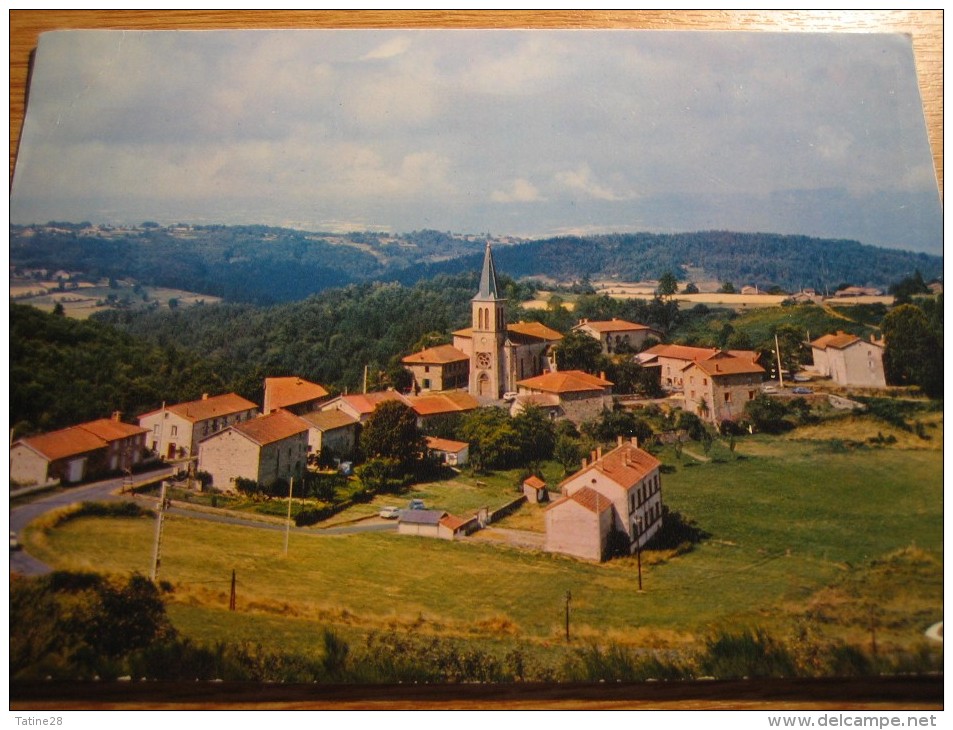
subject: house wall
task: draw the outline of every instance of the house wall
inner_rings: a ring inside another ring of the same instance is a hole
[[[571,495],[583,487],[590,487],[610,501],[613,507],[611,511],[613,523],[616,529],[624,532],[630,540],[631,550],[635,550],[635,540],[638,532],[637,527],[640,517],[642,528],[640,540],[643,545],[655,534],[661,523],[662,502],[661,495],[661,483],[658,469],[654,469],[642,479],[625,490],[598,469],[591,469],[582,473],[574,481],[563,484],[566,494]]]
[[[883,350],[876,345],[863,341],[858,341],[840,350],[828,348],[830,367],[830,377],[838,384],[865,387],[886,387],[885,375],[883,365]]]
[[[736,420],[743,416],[745,404],[756,397],[759,391],[761,380],[760,374],[746,374],[724,375],[713,378],[698,368],[691,368],[685,372],[683,390],[685,401],[685,409],[713,423],[720,423],[725,420]]]
[[[11,447],[10,464],[10,475],[11,479],[21,484],[44,484],[48,479],[50,461],[23,444],[18,444]]]
[[[517,381],[541,375],[547,367],[547,359],[544,354],[551,343],[544,341],[532,344],[508,345],[505,350],[506,358],[506,376],[504,390],[508,392],[517,392]]]
[[[416,364],[403,366],[412,374],[417,388],[421,392],[441,391],[467,387],[469,382],[469,360],[460,361],[443,364]]]
[[[235,478],[258,479],[259,446],[235,431],[228,430],[215,435],[200,444],[198,455],[198,469],[212,474],[212,486],[221,491],[235,490]]]
[[[357,424],[352,425],[325,431],[312,427],[308,430],[308,451],[316,454],[326,447],[330,449],[337,456],[347,456],[352,454],[355,448],[357,440]]]
[[[399,522],[398,525],[398,534],[427,537],[440,537],[440,527],[438,524],[432,525],[427,525]]]
[[[215,433],[221,431],[237,422],[244,421],[257,415],[257,409],[251,409],[215,418],[193,422],[169,410],[159,411],[139,418],[139,425],[150,430],[146,437],[146,446],[163,458],[179,458],[197,455],[200,441]],[[170,444],[175,446],[175,454],[170,457],[169,450]]]
[[[607,390],[599,393],[588,392],[580,393],[569,393],[560,395],[560,405],[564,415],[568,419],[576,423],[580,423],[597,419],[601,416],[603,411],[612,407],[611,393]]]
[[[569,500],[551,507],[545,514],[546,530],[545,551],[566,554],[585,559],[598,561],[602,561],[606,539],[612,525],[612,510],[604,510],[599,515],[573,501]]]
[[[827,350],[815,347],[812,347],[812,355],[814,366],[814,370],[823,376],[830,376],[830,364]]]
[[[257,480],[262,484],[268,484],[278,479],[287,479],[300,476],[305,466],[307,451],[307,431],[263,446],[261,446]]]

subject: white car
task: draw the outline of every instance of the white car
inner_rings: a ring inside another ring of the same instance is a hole
[[[397,519],[400,515],[400,509],[396,507],[392,506],[388,506],[381,509],[379,513],[379,517],[386,519]]]

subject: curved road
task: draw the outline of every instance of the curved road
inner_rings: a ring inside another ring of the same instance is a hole
[[[131,497],[115,494],[124,483],[121,477],[64,490],[12,509],[10,515],[10,529],[20,534],[30,522],[46,513],[59,508],[85,501],[106,501],[126,499]],[[246,527],[276,531],[286,529],[285,523],[267,522],[211,512],[203,512],[172,506],[166,513],[174,515]],[[293,528],[297,533],[318,535],[341,535],[396,530],[396,522],[375,521],[324,528]],[[28,575],[41,575],[51,571],[51,567],[32,556],[24,548],[10,553],[10,572]],[[173,468],[165,467],[157,470],[136,475],[139,482],[170,476]]]

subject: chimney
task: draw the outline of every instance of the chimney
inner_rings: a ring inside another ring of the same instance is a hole
[[[590,458],[591,462],[595,462],[597,457],[596,456],[596,451],[594,450],[590,452]]]
[[[606,380],[606,376],[605,371],[600,371],[600,379],[604,381]]]
[[[631,442],[634,447],[638,448],[638,441],[637,437],[633,436],[632,438],[631,436]]]
[[[208,400],[209,396],[209,394],[207,393],[203,393],[202,396],[202,400]]]
[[[597,448],[597,457],[600,461],[602,458],[602,447],[600,446],[598,447]]]
[[[581,461],[582,469],[583,470],[587,469],[588,464],[587,460],[584,456]]]
[[[121,420],[121,412],[119,411],[114,411],[112,414],[112,420],[118,422]]]
[[[620,436],[617,436],[617,446],[620,447],[623,445],[624,441],[624,437],[622,435],[618,435]]]

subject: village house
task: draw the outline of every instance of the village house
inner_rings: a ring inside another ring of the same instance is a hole
[[[20,484],[44,484],[52,482],[73,483],[100,476],[131,470],[143,461],[146,448],[146,429],[120,421],[120,414],[116,411],[111,419],[100,419],[56,431],[17,440],[12,446],[10,459],[11,479]]]
[[[162,458],[171,459],[191,458],[197,455],[199,442],[204,438],[236,423],[250,419],[259,414],[257,405],[233,393],[210,397],[206,394],[199,400],[167,406],[163,404],[162,408],[139,417],[139,425],[150,432],[147,441],[151,450]]]
[[[320,407],[321,411],[340,410],[363,424],[382,402],[397,401],[409,406],[408,398],[393,390],[359,394],[345,394],[322,403]]]
[[[233,491],[238,478],[248,479],[262,485],[272,484],[279,479],[301,478],[305,468],[308,442],[308,427],[302,419],[286,411],[279,411],[236,423],[201,440],[198,451],[198,469],[212,475],[212,486],[220,491]]]
[[[429,436],[426,439],[427,449],[429,453],[439,459],[444,464],[457,467],[466,465],[468,461],[469,451],[469,443]]]
[[[857,336],[839,331],[835,334],[827,334],[811,342],[814,370],[823,376],[829,377],[835,382],[844,386],[883,388],[886,384],[883,362],[884,343],[871,337],[869,342]]]
[[[499,400],[506,393],[515,392],[517,380],[539,375],[551,368],[550,353],[551,347],[562,339],[562,334],[537,322],[507,323],[506,299],[501,296],[490,246],[487,244],[478,292],[471,302],[472,327],[453,332],[453,348],[468,357],[468,392],[482,401]]]
[[[300,417],[308,427],[308,455],[320,455],[326,448],[337,457],[351,457],[357,448],[359,429],[359,420],[339,408],[326,411],[318,411],[306,413]]]
[[[405,397],[407,403],[417,414],[418,427],[423,427],[431,420],[443,416],[471,412],[477,409],[480,405],[476,398],[465,391],[449,391],[440,393],[432,393],[425,395]]]
[[[517,415],[529,406],[539,407],[547,411],[555,418],[565,418],[576,423],[597,419],[603,411],[612,408],[612,383],[603,377],[597,377],[579,370],[570,370],[549,373],[517,382],[518,392],[511,408],[511,415]]]
[[[693,362],[685,366],[680,376],[683,382],[684,409],[716,424],[729,420],[734,421],[743,415],[745,404],[755,398],[760,391],[760,384],[764,379],[765,371],[760,365],[745,357],[736,357],[726,352],[719,352],[709,358]]]
[[[710,358],[722,352],[716,348],[708,348],[669,344],[660,344],[652,347],[639,354],[636,359],[644,368],[659,368],[659,382],[661,386],[670,390],[681,390],[684,384],[683,379],[684,370],[691,364]],[[749,350],[727,350],[729,355],[758,363],[759,354]]]
[[[662,340],[662,334],[646,325],[635,323],[615,318],[611,320],[594,321],[583,318],[572,330],[584,333],[600,341],[604,354],[623,353],[632,353],[641,349],[649,339]]]
[[[413,375],[415,393],[449,390],[468,387],[470,358],[467,354],[450,345],[442,345],[417,352],[402,359],[405,368]]]
[[[436,510],[403,510],[398,519],[398,534],[454,540],[469,533],[478,528],[477,517],[461,518],[444,511]]]
[[[561,496],[545,511],[546,531],[545,550],[562,553],[590,560],[605,560],[611,531],[622,533],[631,553],[644,546],[657,533],[662,521],[662,503],[660,479],[660,462],[646,451],[639,449],[635,441],[625,442],[620,438],[619,446],[604,455],[599,450],[593,454],[591,463],[584,460],[582,468],[559,485]]]
[[[283,409],[295,414],[300,415],[318,410],[320,403],[327,399],[329,392],[322,386],[297,377],[271,377],[264,380],[264,396],[262,413],[268,414],[276,410]]]
[[[524,479],[521,489],[524,495],[529,503],[537,504],[549,501],[549,496],[546,482],[534,475]]]

